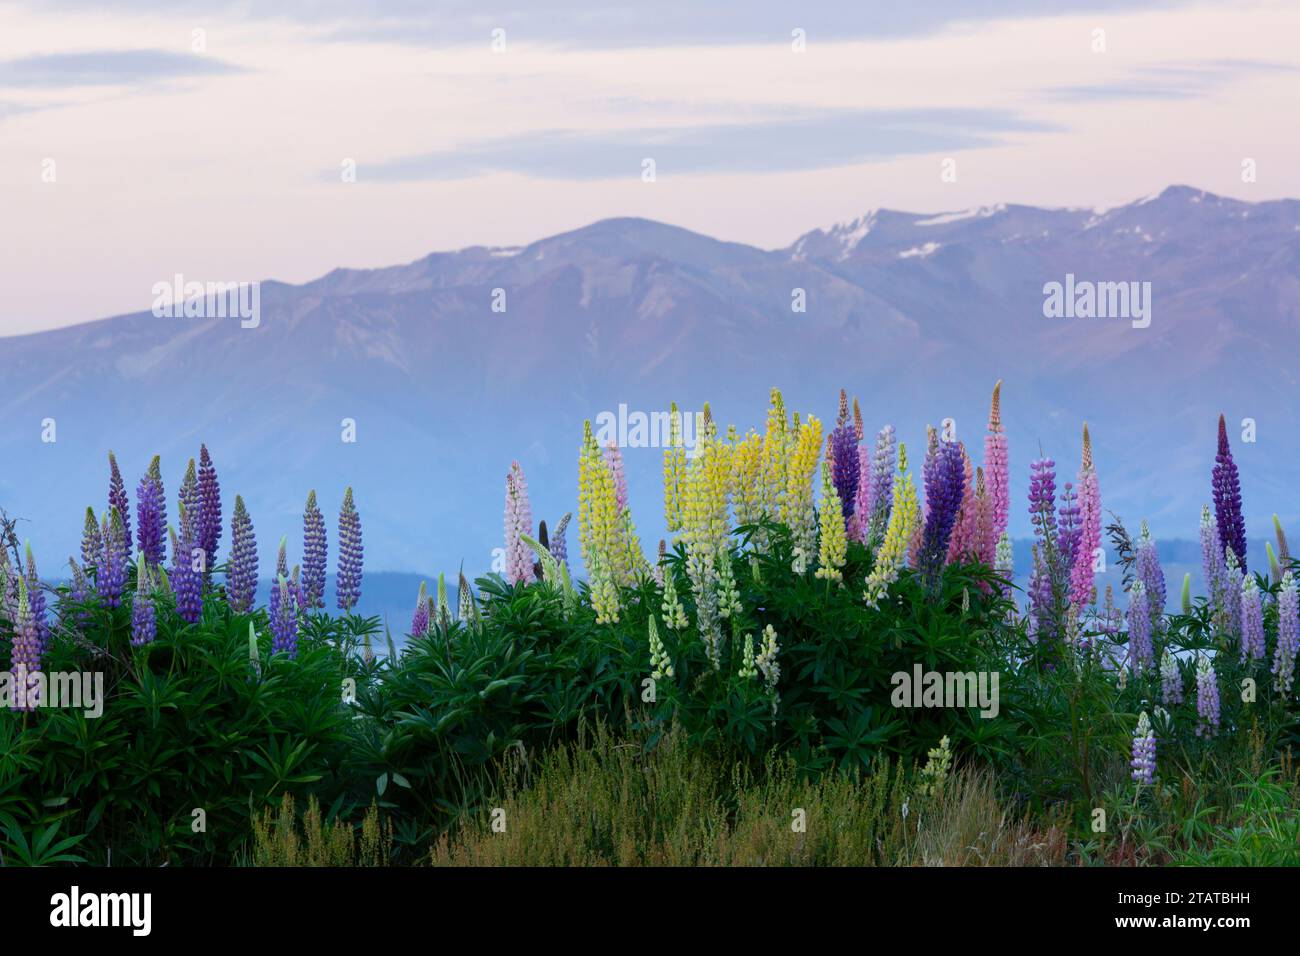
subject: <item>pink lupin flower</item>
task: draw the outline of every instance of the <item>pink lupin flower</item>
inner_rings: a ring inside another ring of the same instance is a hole
[[[984,467],[988,492],[992,506],[993,536],[996,541],[1007,529],[1011,506],[1010,501],[1009,462],[1006,437],[1000,415],[1000,388],[1003,381],[999,380],[995,385],[992,396],[988,429],[984,444]]]
[[[514,461],[507,476],[505,511],[505,543],[506,579],[513,584],[534,582],[535,578],[530,549],[522,540],[521,535],[530,535],[532,531],[531,508],[529,501],[526,480],[518,462]]]
[[[618,513],[622,514],[626,509],[629,501],[626,477],[623,458],[619,447],[616,442],[610,441],[606,446],[604,457],[612,475]]]
[[[974,467],[963,443],[959,443],[962,455],[964,478],[962,499],[950,541],[947,557],[947,564],[959,563],[964,560],[969,560],[977,556],[978,547],[976,483]]]
[[[1070,600],[1076,607],[1081,608],[1091,602],[1094,583],[1094,554],[1101,545],[1101,507],[1098,481],[1093,461],[1089,431],[1086,422],[1083,428],[1083,445],[1081,467],[1078,478],[1078,493],[1077,506],[1079,514],[1080,536],[1071,571],[1070,588]]]

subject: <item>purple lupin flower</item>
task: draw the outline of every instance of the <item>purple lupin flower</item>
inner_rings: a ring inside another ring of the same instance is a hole
[[[127,542],[131,541],[130,506],[128,495],[114,453],[110,450],[108,454],[110,466],[110,486],[108,496],[108,505],[110,509],[116,508],[122,520],[124,535]]]
[[[281,575],[273,592],[279,596],[272,611],[270,623],[273,635],[271,654],[284,652],[292,659],[296,658],[298,625],[296,604],[294,590],[285,576]]]
[[[12,623],[16,622],[18,618],[19,600],[19,582],[22,577],[21,568],[16,573],[10,566],[7,551],[4,547],[0,545],[0,617]]]
[[[919,566],[923,576],[932,581],[936,579],[946,560],[951,536],[963,498],[965,475],[962,449],[956,441],[941,441],[927,476],[926,493],[927,514],[924,528]]]
[[[430,623],[427,589],[426,583],[422,581],[418,593],[416,606],[413,615],[410,633],[413,638],[419,638],[427,635]]]
[[[559,563],[567,560],[566,530],[571,518],[571,513],[566,513],[557,524],[550,538],[549,550],[553,558]]]
[[[526,480],[517,461],[514,461],[507,476],[504,525],[505,533],[505,561],[506,579],[510,584],[531,583],[535,578],[529,549],[520,536],[532,534],[532,520]]]
[[[215,468],[205,444],[201,444],[198,486],[200,505],[198,528],[198,546],[202,548],[206,555],[206,568],[210,570],[216,566],[215,556],[222,531],[222,510],[219,481]]]
[[[1275,650],[1272,672],[1275,677],[1275,687],[1284,697],[1289,697],[1293,683],[1297,653],[1300,652],[1300,595],[1292,572],[1288,570],[1284,572],[1277,601],[1278,615],[1278,638]]]
[[[87,506],[81,546],[82,565],[87,571],[100,568],[104,564],[103,541],[100,525],[94,514],[93,508]]]
[[[1241,662],[1245,663],[1249,657],[1252,662],[1263,659],[1266,653],[1261,592],[1254,575],[1247,575],[1242,587],[1241,596]]]
[[[359,515],[354,504],[352,487],[347,487],[339,518],[339,555],[336,580],[337,603],[339,608],[349,613],[359,600],[361,591],[363,552],[361,525]]]
[[[141,479],[136,491],[137,505],[137,546],[143,560],[160,567],[165,559],[166,537],[166,528],[165,505],[161,486],[152,478],[147,475]]]
[[[304,512],[304,540],[302,582],[303,590],[303,606],[307,609],[323,608],[327,567],[327,542],[325,520],[317,502],[316,492],[312,490],[308,495]]]
[[[1135,674],[1140,674],[1154,665],[1154,653],[1152,641],[1152,621],[1149,594],[1142,580],[1135,580],[1130,591],[1130,603],[1128,611],[1129,646],[1129,656],[1131,668]]]
[[[165,488],[161,471],[160,456],[156,455],[151,459],[149,467],[147,471],[147,476],[155,480],[158,485],[159,489],[163,492],[165,501]],[[128,543],[130,541],[128,525]]]
[[[1207,657],[1201,657],[1198,661],[1196,674],[1198,725],[1196,735],[1207,739],[1216,736],[1220,725],[1220,701],[1215,670]]]
[[[27,543],[25,549],[26,566],[25,579],[31,615],[34,623],[42,654],[49,648],[50,629],[47,618],[47,600],[39,578],[30,543]]]
[[[1170,651],[1166,648],[1162,655],[1160,671],[1161,677],[1162,701],[1167,707],[1171,707],[1182,704],[1184,699],[1183,685],[1181,672],[1177,662],[1172,655]]]
[[[195,461],[192,457],[188,462],[186,471],[179,494],[179,501],[189,516],[193,526],[196,546],[202,519],[202,498],[199,490],[197,472]]]
[[[1220,414],[1218,430],[1218,450],[1212,476],[1212,486],[1216,521],[1221,542],[1235,553],[1242,572],[1247,571],[1245,529],[1238,471],[1231,453],[1224,416]]]
[[[1130,763],[1132,770],[1132,778],[1136,783],[1149,785],[1153,783],[1156,763],[1156,749],[1155,736],[1146,712],[1142,711],[1135,729],[1132,744],[1132,758]]]
[[[1151,536],[1147,522],[1143,520],[1135,557],[1135,569],[1137,577],[1142,581],[1146,589],[1154,628],[1158,631],[1167,600],[1166,583],[1156,544]]]
[[[1223,574],[1226,624],[1230,636],[1239,637],[1242,631],[1242,591],[1245,581],[1245,575],[1238,563],[1235,552],[1229,547],[1224,547],[1225,565]]]
[[[227,567],[227,588],[230,607],[235,613],[246,614],[252,609],[257,587],[258,555],[254,528],[241,496],[236,495],[232,523],[231,551]]]
[[[13,706],[19,710],[34,710],[39,704],[40,672],[42,667],[43,645],[40,637],[38,625],[32,613],[28,588],[25,579],[18,577],[18,605],[14,623],[11,656],[11,668],[17,687],[17,694]]]
[[[1078,554],[1083,532],[1081,514],[1073,484],[1067,481],[1063,488],[1059,510],[1058,550],[1063,567],[1072,569]]]
[[[154,587],[150,562],[142,558],[137,563],[137,587],[132,610],[132,635],[131,642],[133,646],[142,646],[153,642],[156,637],[156,612],[153,594]]]
[[[97,591],[101,600],[107,607],[114,608],[120,606],[127,575],[127,564],[126,555],[127,541],[121,513],[113,505],[103,519],[101,531],[103,542],[103,567],[98,570],[96,576]]]
[[[202,617],[202,578],[201,569],[195,567],[203,552],[196,545],[195,518],[182,502],[180,506],[181,532],[172,534],[173,554],[173,563],[170,579],[175,594],[177,615],[189,623],[197,623]]]
[[[846,392],[841,389],[839,416],[836,427],[831,433],[829,441],[832,459],[832,481],[841,503],[842,513],[847,529],[855,513],[857,493],[860,479],[860,469],[857,418],[854,425],[849,424]]]

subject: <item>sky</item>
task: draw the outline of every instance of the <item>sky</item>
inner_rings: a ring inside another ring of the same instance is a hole
[[[925,3],[662,0],[654,4],[581,0],[283,0],[275,3],[124,0],[0,0],[0,335],[20,334],[150,308],[153,285],[179,274],[192,281],[308,281],[336,267],[377,268],[468,245],[514,246],[613,216],[642,216],[769,249],[880,207],[936,213],[1001,202],[1108,208],[1183,183],[1241,199],[1299,198],[1300,6],[1294,0],[1073,2],[1062,0],[937,0]]]

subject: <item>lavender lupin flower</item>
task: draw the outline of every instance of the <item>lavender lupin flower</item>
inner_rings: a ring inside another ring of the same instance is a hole
[[[88,571],[93,568],[98,569],[104,564],[103,545],[103,539],[100,525],[94,514],[93,508],[87,506],[81,546],[82,565]]]
[[[1262,595],[1254,575],[1248,575],[1243,584],[1241,594],[1241,662],[1262,660],[1266,654],[1263,618]]]
[[[1080,546],[1083,531],[1081,519],[1081,513],[1073,484],[1067,481],[1064,485],[1059,508],[1059,528],[1057,541],[1060,559],[1063,567],[1072,569]]]
[[[110,486],[108,496],[108,505],[110,510],[116,508],[122,520],[125,539],[129,543],[131,539],[130,506],[127,492],[114,453],[110,450],[108,454],[110,466]]]
[[[201,510],[199,514],[198,539],[198,546],[204,549],[206,556],[206,567],[210,569],[216,566],[215,557],[222,531],[222,510],[219,481],[215,468],[205,444],[201,444],[198,483]]]
[[[304,608],[323,608],[327,566],[327,541],[325,521],[317,502],[316,492],[312,489],[307,498],[304,513],[304,541],[302,578],[303,586]]]
[[[629,499],[625,467],[621,450],[617,443],[611,440],[605,447],[604,456],[606,464],[610,471],[612,481],[615,492],[615,503],[618,514],[622,514],[628,507]],[[531,515],[529,524],[524,533],[531,534]],[[512,472],[518,469],[518,462],[512,464]],[[521,480],[522,484],[522,473],[520,473]]]
[[[567,560],[567,552],[566,531],[572,516],[571,513],[566,513],[557,524],[550,538],[549,545],[549,550],[553,558],[558,562],[563,562]]]
[[[108,607],[116,607],[120,606],[127,573],[126,551],[127,543],[121,514],[114,505],[103,519],[101,531],[103,542],[104,566],[98,570],[96,577],[97,591],[102,602]]]
[[[1245,575],[1237,560],[1235,552],[1229,547],[1224,547],[1225,564],[1223,576],[1225,597],[1226,625],[1231,636],[1240,636],[1242,629],[1242,591],[1245,581]]]
[[[428,632],[430,624],[430,618],[428,606],[428,598],[426,582],[422,581],[418,592],[417,601],[412,621],[410,633],[413,638],[424,637]]]
[[[1146,588],[1154,629],[1159,632],[1167,599],[1165,576],[1159,558],[1157,548],[1145,519],[1141,524],[1141,530],[1135,556],[1135,568],[1137,577],[1142,581]]]
[[[1278,615],[1278,638],[1275,650],[1272,672],[1275,677],[1275,688],[1283,695],[1289,697],[1293,683],[1297,653],[1300,652],[1300,596],[1292,571],[1284,572],[1277,601]]]
[[[1245,529],[1238,471],[1231,453],[1224,416],[1219,417],[1218,450],[1212,474],[1212,485],[1217,527],[1223,545],[1232,549],[1243,572],[1247,570]]]
[[[362,532],[359,515],[354,504],[352,487],[347,487],[339,518],[339,555],[336,580],[337,606],[345,612],[350,612],[359,600],[361,591],[363,555]]]
[[[18,605],[14,623],[11,656],[11,668],[17,686],[14,710],[32,710],[40,704],[39,693],[43,648],[38,626],[31,611],[30,596],[25,579],[18,577]]]
[[[189,459],[179,495],[179,502],[185,509],[191,520],[197,545],[198,534],[202,519],[202,500],[199,488],[196,464],[193,458]],[[161,489],[161,477],[158,481]]]
[[[153,479],[147,475],[141,479],[136,491],[137,505],[137,546],[143,560],[160,567],[165,558],[166,531],[165,505],[161,486]]]
[[[236,495],[232,523],[231,549],[227,569],[227,588],[230,607],[237,614],[247,613],[252,609],[257,585],[258,559],[254,528],[241,496]]]
[[[1142,580],[1135,580],[1130,591],[1130,603],[1128,611],[1129,645],[1129,660],[1134,673],[1140,674],[1143,670],[1154,666],[1154,652],[1152,642],[1152,622],[1149,595]]]
[[[1217,525],[1210,515],[1209,505],[1203,505],[1199,535],[1202,557],[1204,583],[1212,604],[1218,607],[1222,605],[1222,597],[1224,566],[1224,549],[1219,537]]]
[[[274,590],[278,597],[270,621],[273,638],[271,650],[272,654],[284,652],[292,659],[296,658],[298,624],[296,603],[294,591],[286,577],[281,575]]]
[[[200,570],[195,567],[197,547],[196,543],[195,518],[182,502],[180,506],[180,533],[172,533],[173,561],[170,579],[176,599],[176,611],[179,617],[191,624],[199,622],[202,615],[202,576]]]
[[[841,509],[847,528],[854,515],[860,478],[860,463],[858,451],[857,421],[861,420],[855,417],[855,424],[850,425],[848,421],[848,407],[846,393],[841,389],[839,420],[836,427],[828,437],[832,459],[832,480],[841,504]]]
[[[49,645],[50,631],[46,613],[47,605],[46,595],[42,587],[35,563],[31,545],[27,543],[25,549],[26,566],[25,580],[29,601],[30,612],[34,623],[42,654],[47,650]]]
[[[1133,779],[1136,783],[1149,785],[1153,783],[1156,763],[1156,748],[1155,737],[1147,714],[1144,710],[1140,715],[1133,737],[1131,766]]]
[[[153,582],[149,562],[142,558],[137,561],[137,587],[132,610],[132,635],[131,642],[133,646],[140,646],[154,642],[156,636],[156,613],[153,595]]]
[[[517,461],[514,461],[507,476],[505,510],[505,561],[506,579],[510,584],[529,583],[535,579],[529,548],[522,540],[521,535],[532,535],[532,519],[526,481]]]
[[[876,539],[883,534],[892,508],[892,495],[894,475],[897,465],[897,458],[895,428],[891,425],[885,425],[877,435],[870,486],[871,506],[869,518],[869,536]]]
[[[1177,662],[1167,648],[1162,655],[1160,670],[1162,694],[1162,701],[1166,706],[1170,707],[1182,704],[1184,699],[1182,676]]]
[[[1207,657],[1201,657],[1198,661],[1196,674],[1197,694],[1197,709],[1199,721],[1196,734],[1204,738],[1211,738],[1217,734],[1220,724],[1220,702],[1216,671]]]

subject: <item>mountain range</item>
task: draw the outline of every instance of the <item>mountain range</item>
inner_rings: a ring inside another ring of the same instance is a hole
[[[234,492],[245,496],[269,571],[280,535],[289,536],[291,562],[301,559],[301,511],[308,489],[316,489],[332,526],[346,485],[354,487],[370,570],[484,573],[501,543],[505,474],[517,459],[528,478],[535,521],[576,509],[577,459],[584,418],[710,405],[719,422],[761,428],[769,389],[781,386],[789,406],[833,422],[840,386],[859,398],[869,433],[890,421],[919,456],[927,425],[948,418],[979,457],[992,384],[999,378],[1012,458],[1013,534],[1027,535],[1028,463],[1043,455],[1057,460],[1060,485],[1078,470],[1081,423],[1089,421],[1104,503],[1133,527],[1144,517],[1159,538],[1195,538],[1201,504],[1209,500],[1218,415],[1225,412],[1241,474],[1249,531],[1264,534],[1273,510],[1293,526],[1300,510],[1288,493],[1300,462],[1295,346],[1300,340],[1300,201],[1249,203],[1175,185],[1152,197],[1104,211],[999,205],[937,216],[878,209],[770,251],[647,220],[616,217],[521,247],[436,252],[409,264],[373,270],[338,269],[303,285],[262,281],[257,327],[228,318],[158,318],[146,311],[0,340],[0,506],[21,519],[48,574],[77,549],[84,507],[104,507],[112,448],[131,488],[158,453],[172,506],[187,461],[205,441],[221,476],[228,516]],[[1150,325],[1140,328],[1126,318],[1047,318],[1045,286],[1068,283],[1150,282]],[[661,454],[656,447],[625,448],[632,506],[648,552],[662,535]]]

